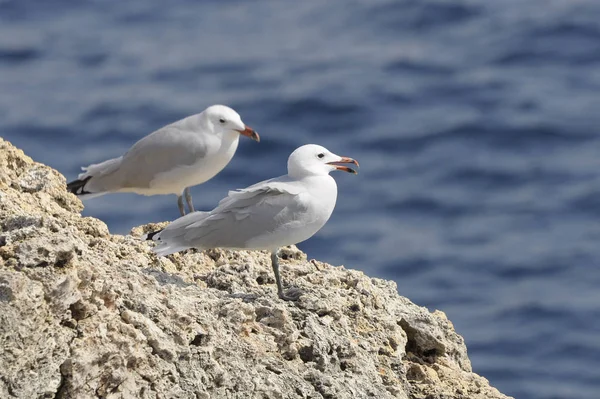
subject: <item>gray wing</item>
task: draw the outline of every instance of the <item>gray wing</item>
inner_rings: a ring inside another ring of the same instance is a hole
[[[199,159],[204,157],[207,152],[207,143],[202,140],[202,136],[196,132],[173,125],[169,125],[152,133],[135,143],[123,157],[118,173],[119,185],[123,188],[127,187],[136,188],[148,188],[153,179],[160,173],[167,172],[182,166],[192,165]]]
[[[221,247],[226,248],[249,248],[249,242],[255,240],[263,234],[272,234],[294,222],[296,214],[307,211],[306,205],[301,199],[301,189],[297,186],[273,179],[256,185],[244,190],[230,192],[228,196],[220,202],[219,206],[210,212],[199,212],[194,217],[187,215],[177,220],[167,227],[160,235],[161,246],[156,250],[160,254],[168,254],[184,248],[195,247],[200,249]]]

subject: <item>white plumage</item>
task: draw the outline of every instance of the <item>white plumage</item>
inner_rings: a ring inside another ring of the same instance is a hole
[[[206,182],[217,174],[229,163],[236,151],[241,133],[259,141],[258,134],[243,123],[239,115],[233,109],[220,105],[213,105],[199,114],[193,115],[166,126],[139,140],[122,156],[83,168],[84,172],[79,175],[77,180],[68,184],[68,189],[83,199],[87,199],[114,192],[131,192],[145,195],[174,194],[178,196],[178,204],[181,215],[185,214],[183,206],[183,195],[185,195],[190,211],[194,211],[189,187]]]
[[[154,249],[158,255],[167,255],[192,247],[200,249],[218,248],[251,249],[265,249],[272,252],[273,267],[278,285],[279,296],[284,299],[290,299],[283,294],[278,268],[277,252],[280,247],[301,242],[309,238],[322,228],[332,214],[337,198],[337,185],[328,172],[336,169],[356,173],[348,167],[337,165],[337,163],[358,163],[350,158],[337,156],[323,147],[311,144],[300,147],[291,154],[288,160],[288,174],[258,183],[242,190],[232,191],[211,212],[195,212],[177,219],[160,232],[151,233],[146,237],[161,243]]]

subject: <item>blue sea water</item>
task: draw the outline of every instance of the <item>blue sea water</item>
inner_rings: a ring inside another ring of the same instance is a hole
[[[317,236],[299,245],[309,256],[397,281],[399,292],[421,305],[445,311],[467,343],[474,370],[506,394],[529,399],[600,398],[600,61],[600,2],[593,0],[530,0],[478,1],[408,0],[272,2],[268,1],[131,1],[0,0],[0,135],[73,180],[82,166],[120,155],[139,138],[164,125],[219,102],[231,106],[262,135],[261,144],[243,139],[234,160],[217,178],[193,189],[196,208],[211,209],[227,191],[284,173],[288,154],[300,144],[319,143],[339,154],[355,157],[361,164],[359,176],[336,174],[339,190],[338,205],[329,223]],[[102,218],[114,233],[127,233],[133,225],[177,218],[175,197],[147,197],[119,194],[87,201],[84,214]]]

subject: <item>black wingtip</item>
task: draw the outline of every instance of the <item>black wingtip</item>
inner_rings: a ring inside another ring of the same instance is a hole
[[[85,190],[85,186],[87,183],[92,177],[93,176],[89,176],[82,180],[78,179],[67,184],[67,190],[72,193],[76,195],[78,195],[91,194],[91,193]]]
[[[152,232],[147,234],[145,238],[147,240],[153,240],[153,237],[159,233],[162,232],[162,229],[154,232]]]

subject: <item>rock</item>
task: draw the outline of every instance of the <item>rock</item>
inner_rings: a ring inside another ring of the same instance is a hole
[[[110,235],[105,224],[97,219],[81,217],[82,203],[66,191],[64,176],[46,166],[37,163],[0,138],[0,398],[48,397],[65,398],[436,398],[507,398],[472,371],[465,344],[441,311],[431,312],[398,295],[395,283],[369,277],[360,272],[309,260],[295,247],[285,248],[282,263],[284,279],[303,292],[298,302],[291,303],[278,300],[268,253],[224,250],[190,251],[158,259],[150,250],[151,244],[135,237],[165,224],[141,226],[132,230],[133,236]]]

